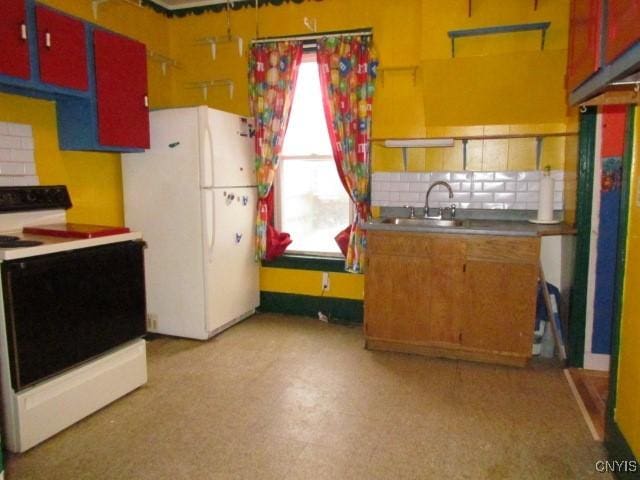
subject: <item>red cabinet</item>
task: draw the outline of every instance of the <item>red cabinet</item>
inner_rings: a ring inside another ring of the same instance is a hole
[[[600,57],[599,53],[601,28],[601,0],[574,0],[571,5],[569,49],[567,64],[567,77],[566,81],[569,92],[574,89],[597,71],[600,65]]]
[[[25,0],[3,0],[0,3],[0,74],[25,79],[30,79],[30,74],[29,49],[27,35],[27,29],[25,7]]]
[[[640,0],[616,0],[607,2],[607,31],[606,52],[605,54],[607,63],[611,62],[640,39],[640,31],[638,27],[640,20]]]
[[[145,148],[149,148],[149,120],[147,90],[146,48],[144,44],[104,30],[95,30],[93,38],[94,46],[99,143],[103,146]]]
[[[86,49],[85,26],[81,21],[45,7],[36,6],[36,18],[38,41],[38,50],[40,77],[41,81],[48,84],[80,90],[88,90],[87,53]]]

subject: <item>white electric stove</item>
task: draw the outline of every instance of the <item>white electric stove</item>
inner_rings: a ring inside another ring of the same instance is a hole
[[[65,186],[32,186],[28,187],[0,187],[0,263],[2,308],[0,312],[0,380],[4,415],[3,435],[6,448],[14,452],[23,452],[147,382],[145,341],[142,337],[146,331],[143,244],[140,233],[106,227],[67,224],[65,210],[72,206]],[[39,233],[24,233],[25,228]]]

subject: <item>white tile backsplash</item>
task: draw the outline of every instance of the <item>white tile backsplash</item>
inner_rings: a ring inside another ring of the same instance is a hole
[[[34,146],[33,131],[31,125],[5,122],[0,122],[0,185],[5,186],[14,186],[35,185],[39,184],[39,180],[36,174],[36,169],[34,155]]]
[[[474,182],[485,181],[493,181],[494,179],[494,172],[474,172],[473,175],[473,180]]]
[[[486,192],[500,192],[505,190],[505,182],[483,182],[483,185],[482,190]]]
[[[448,181],[454,192],[454,198],[449,200],[446,188],[439,186],[434,189],[430,197],[430,205],[444,207],[453,203],[460,208],[515,209],[537,209],[539,186],[541,171],[520,171],[508,172],[493,172],[381,172],[372,174],[372,206],[396,206],[411,205],[417,207],[424,207],[425,195],[432,182],[441,180]],[[555,179],[554,210],[563,210],[565,174],[563,171],[552,171],[551,176]]]
[[[22,149],[21,142],[21,138],[13,136],[5,135],[0,135],[0,148],[9,149]]]
[[[512,181],[517,180],[517,172],[495,172],[494,175],[494,179],[497,181]]]
[[[450,181],[450,173],[448,172],[433,172],[435,173],[431,173],[431,182],[440,181]]]

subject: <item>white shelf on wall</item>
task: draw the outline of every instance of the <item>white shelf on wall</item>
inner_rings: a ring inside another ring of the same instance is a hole
[[[238,53],[242,58],[244,42],[242,37],[231,35],[231,33],[227,34],[222,36],[212,36],[201,38],[196,40],[197,44],[206,44],[210,45],[212,59],[215,60],[217,55],[217,46],[221,44],[230,43],[237,43]]]
[[[554,133],[533,133],[511,134],[481,135],[474,135],[431,138],[408,138],[404,139],[394,138],[372,138],[370,142],[380,144],[386,148],[402,148],[403,162],[404,171],[407,171],[407,148],[448,148],[453,147],[456,141],[462,141],[463,149],[463,169],[466,170],[467,166],[467,145],[469,140],[492,140],[509,139],[532,138],[536,140],[536,170],[542,169],[541,160],[542,146],[544,138],[549,137],[561,137],[576,136],[578,132],[556,132]]]
[[[178,62],[171,58],[160,53],[156,52],[152,50],[147,50],[147,57],[152,61],[156,62],[160,64],[163,76],[167,74],[167,67],[180,68]]]
[[[454,138],[424,138],[420,139],[416,138],[417,139],[383,139],[383,146],[387,148],[401,148],[402,150],[403,167],[405,172],[407,170],[408,158],[407,148],[429,148],[450,147],[454,146]]]
[[[203,93],[204,100],[207,100],[208,96],[208,91],[210,88],[221,87],[227,86],[229,93],[229,98],[232,99],[233,97],[235,85],[234,81],[230,79],[216,79],[214,80],[206,80],[202,81],[190,82],[185,85],[186,88],[197,89],[201,89]]]

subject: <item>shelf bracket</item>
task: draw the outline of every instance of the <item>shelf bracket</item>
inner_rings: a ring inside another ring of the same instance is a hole
[[[536,143],[536,170],[541,170],[542,156],[542,149],[544,137],[540,136],[536,136],[538,137],[535,137]]]
[[[468,153],[467,148],[469,139],[462,139],[463,159],[463,171],[467,171],[468,161]]]
[[[469,29],[448,31],[448,35],[451,40],[451,54],[452,58],[455,58],[455,39],[463,37],[480,36],[504,33],[508,33],[530,31],[534,31],[539,30],[541,33],[541,50],[544,50],[546,32],[552,22],[542,22],[540,23],[519,24],[511,25],[506,25]]]
[[[402,149],[402,153],[403,171],[405,171],[406,173],[408,166],[408,156],[407,147],[403,147]]]
[[[229,94],[229,99],[233,98],[235,84],[233,80],[227,79],[220,79],[216,80],[209,80],[197,82],[193,82],[186,84],[186,88],[197,89],[202,89],[203,97],[205,101],[208,99],[208,92],[210,88],[214,87],[227,86]]]
[[[243,53],[243,44],[244,46],[243,38],[236,36],[228,34],[229,35],[207,37],[197,40],[197,44],[209,44],[211,49],[211,55],[213,60],[215,60],[217,55],[217,45],[224,43],[230,43],[234,42],[237,44],[239,56],[242,57]]]
[[[177,61],[159,53],[152,50],[148,50],[147,56],[150,60],[160,63],[161,69],[163,76],[166,76],[167,72],[167,67],[180,68]]]

